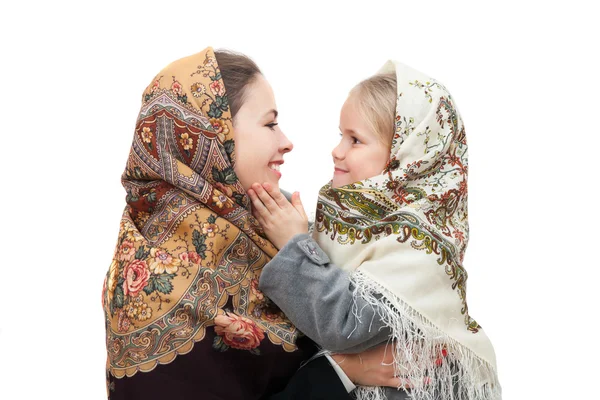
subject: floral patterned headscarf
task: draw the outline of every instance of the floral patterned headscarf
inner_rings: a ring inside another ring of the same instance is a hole
[[[497,379],[495,355],[491,343],[481,327],[469,314],[466,298],[467,273],[462,264],[468,239],[467,199],[467,175],[468,169],[467,146],[464,126],[453,99],[442,84],[401,63],[388,62],[380,73],[395,73],[397,80],[397,102],[394,131],[389,162],[380,176],[335,189],[328,183],[320,192],[313,235],[332,261],[350,272],[355,296],[367,300],[391,329],[396,342],[395,365],[397,374],[408,377],[416,386],[411,392],[411,399],[450,399],[454,390],[459,399],[500,399],[500,386]],[[358,388],[358,398],[376,398],[376,388]],[[433,365],[440,354],[447,355],[443,365]],[[433,378],[432,385],[419,385],[426,376]],[[360,322],[360,309],[354,312]]]
[[[234,171],[235,153],[234,133],[226,89],[213,50],[209,48],[202,52],[172,63],[158,74],[144,92],[131,149],[122,181],[127,193],[127,203],[122,217],[115,253],[104,283],[102,300],[106,319],[107,370],[110,375],[119,378],[153,370],[158,364],[169,364],[180,355],[190,352],[196,343],[205,339],[209,327],[216,325],[210,332],[215,355],[232,348],[258,355],[265,341],[277,345],[287,352],[295,351],[298,332],[280,311],[272,306],[258,289],[259,272],[277,251],[261,234],[260,227],[249,211],[249,201]]]

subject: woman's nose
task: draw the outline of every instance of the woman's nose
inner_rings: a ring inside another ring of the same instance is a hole
[[[284,154],[293,150],[293,143],[288,139],[286,135],[282,133],[281,132],[280,147],[280,152]]]

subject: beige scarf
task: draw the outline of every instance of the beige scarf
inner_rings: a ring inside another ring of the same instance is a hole
[[[213,341],[213,350],[206,350],[206,360],[211,363],[228,362],[219,354],[229,350],[241,358],[249,354],[260,355],[263,348],[271,349],[271,343],[280,346],[282,364],[288,357],[283,355],[297,350],[298,331],[280,311],[274,308],[258,289],[258,281],[263,267],[277,251],[272,244],[261,236],[260,227],[249,211],[249,201],[234,171],[234,132],[224,83],[212,47],[174,62],[158,73],[144,93],[131,149],[122,181],[127,191],[127,201],[121,222],[115,253],[104,282],[102,300],[106,322],[107,372],[117,378],[152,371],[157,365],[175,363],[177,356],[191,352],[196,344],[207,337]]]
[[[394,62],[387,62],[380,73],[396,73],[398,85],[397,90],[396,126],[388,165],[382,175],[336,189],[329,184],[321,189],[317,209],[314,237],[333,262],[351,273],[355,297],[367,300],[391,329],[396,343],[394,358],[396,373],[410,379],[415,386],[411,393],[413,399],[501,399],[501,389],[497,378],[495,354],[491,343],[481,327],[469,314],[466,299],[467,274],[462,264],[469,234],[467,218],[467,146],[463,123],[451,96],[444,86],[410,67]],[[358,398],[385,398],[381,388],[358,387]],[[357,323],[371,323],[361,319],[361,309],[354,309]],[[447,355],[440,366],[435,361],[441,354]]]

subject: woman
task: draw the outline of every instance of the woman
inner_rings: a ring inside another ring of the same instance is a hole
[[[326,359],[317,359],[298,371],[299,366],[314,355],[316,348],[257,287],[262,268],[277,252],[250,213],[250,202],[245,193],[253,182],[260,181],[277,185],[284,154],[292,150],[292,144],[277,127],[277,112],[272,90],[256,66],[246,58],[209,49],[175,62],[159,73],[145,91],[130,154],[122,180],[127,192],[127,204],[121,222],[117,247],[104,284],[103,303],[106,318],[107,372],[108,395],[110,399],[164,398],[191,399],[328,398],[348,398],[346,387]],[[340,364],[350,378],[363,384],[397,385],[391,368],[378,367],[365,374],[365,358],[382,359],[385,349],[376,354],[366,352],[362,360],[346,356]]]

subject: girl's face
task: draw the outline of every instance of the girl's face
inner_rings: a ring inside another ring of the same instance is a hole
[[[350,96],[343,105],[340,116],[340,131],[341,139],[339,144],[333,149],[332,154],[335,167],[332,187],[337,188],[369,178],[376,176],[382,173],[390,157],[390,144],[384,144],[379,135],[370,128],[360,115],[355,96]]]
[[[246,191],[256,182],[260,183],[269,182],[274,188],[278,189],[281,176],[280,167],[284,162],[283,155],[292,150],[293,145],[280,129],[277,122],[277,110],[273,92],[269,84],[263,76],[259,75],[255,80],[246,90],[245,100],[234,119],[236,164],[234,169],[242,185]]]

